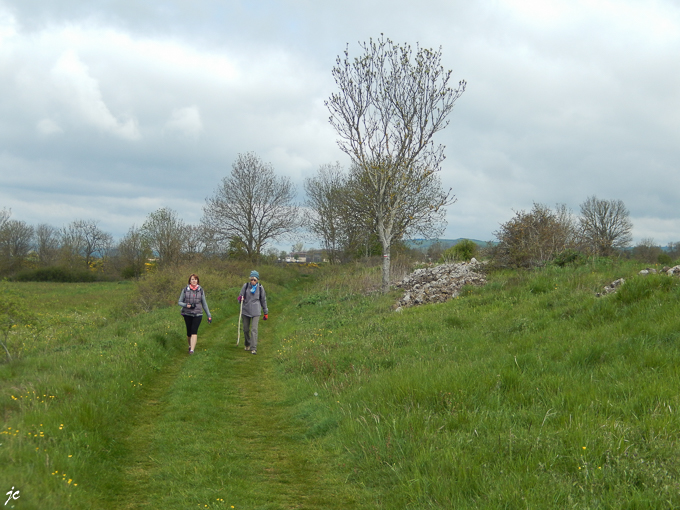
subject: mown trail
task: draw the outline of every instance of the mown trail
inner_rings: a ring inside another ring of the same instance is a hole
[[[309,509],[360,508],[361,491],[346,484],[332,472],[333,459],[316,447],[313,441],[305,437],[305,426],[295,414],[294,403],[286,400],[286,390],[275,370],[277,309],[270,303],[273,319],[261,324],[258,356],[243,351],[243,342],[236,348],[236,315],[218,319],[214,325],[202,324],[196,354],[179,356],[161,370],[155,379],[147,384],[141,400],[130,409],[130,422],[122,427],[127,435],[122,438],[116,471],[109,484],[109,508],[192,508]]]

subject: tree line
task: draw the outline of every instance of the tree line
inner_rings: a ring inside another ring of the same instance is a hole
[[[530,211],[517,211],[511,219],[501,225],[494,235],[498,241],[490,251],[491,258],[499,265],[509,267],[531,267],[553,262],[563,265],[587,256],[608,257],[615,255],[626,255],[646,262],[667,264],[680,257],[680,243],[670,243],[665,251],[655,245],[652,239],[644,239],[631,250],[633,225],[628,210],[623,201],[601,199],[591,195],[580,206],[580,216],[575,216],[564,204],[558,205],[553,209],[543,204],[534,203]]]
[[[35,227],[12,217],[10,209],[0,210],[0,276],[12,276],[22,271],[57,267],[69,271],[87,271],[104,275],[128,278],[139,277],[149,270],[186,261],[213,257],[257,261],[264,259],[271,261],[286,255],[273,248],[273,242],[301,237],[320,241],[328,261],[338,263],[358,258],[381,254],[381,245],[375,220],[361,203],[362,198],[356,172],[346,174],[339,163],[321,165],[316,174],[303,182],[308,198],[301,204],[296,203],[297,190],[288,178],[277,176],[272,165],[264,162],[254,153],[239,154],[229,175],[222,180],[211,196],[206,199],[201,220],[196,225],[186,223],[175,210],[165,207],[150,213],[141,225],[133,225],[121,239],[115,241],[112,235],[101,228],[98,219],[77,219],[62,227],[57,227],[44,223]],[[400,240],[407,231],[403,220],[395,237]],[[302,243],[296,242],[293,249],[301,249]]]

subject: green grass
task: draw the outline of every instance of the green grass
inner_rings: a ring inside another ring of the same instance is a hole
[[[680,504],[679,388],[680,340],[680,280],[660,275],[638,276],[636,264],[602,260],[585,266],[492,273],[484,288],[470,288],[449,303],[393,311],[397,294],[385,296],[369,292],[379,281],[378,269],[359,265],[299,274],[272,267],[267,285],[271,320],[261,324],[261,345],[257,357],[236,348],[237,286],[230,278],[218,289],[219,275],[213,275],[215,291],[206,285],[215,324],[201,326],[197,353],[189,358],[177,306],[133,316],[126,311],[133,298],[134,285],[11,283],[10,291],[43,322],[27,322],[13,329],[7,341],[15,360],[0,365],[0,401],[3,423],[0,439],[0,488],[22,490],[15,508],[364,508],[405,509],[436,508],[677,508]],[[603,286],[622,276],[628,281],[617,294],[595,298]]]
[[[680,360],[680,287],[677,279],[661,276],[640,277],[634,265],[603,265],[490,274],[490,285],[447,303],[391,312],[392,298],[333,296],[307,304],[318,291],[313,289],[298,302],[305,315],[292,326],[279,356],[282,369],[293,378],[303,380],[324,397],[317,420],[336,420],[328,442],[344,446],[346,463],[355,470],[350,479],[376,491],[384,508],[673,508],[680,504],[678,477],[678,364]],[[596,299],[595,292],[621,275],[629,280],[618,294]]]

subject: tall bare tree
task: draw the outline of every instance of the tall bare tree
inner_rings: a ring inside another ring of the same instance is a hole
[[[8,221],[11,216],[11,209],[9,209],[3,208],[0,212],[0,228],[2,228],[7,221]]]
[[[180,219],[175,211],[169,208],[162,208],[148,215],[140,230],[144,240],[158,258],[161,265],[166,265],[178,262],[180,259],[186,235],[186,224]]]
[[[144,274],[146,261],[152,256],[152,252],[144,238],[141,230],[133,225],[125,236],[120,241],[118,245],[118,252],[124,277],[132,277],[137,278]]]
[[[186,225],[186,234],[184,240],[183,253],[190,257],[193,257],[205,251],[208,243],[203,225]]]
[[[105,259],[110,251],[113,239],[110,233],[105,232],[98,227],[98,221],[94,220],[78,220],[72,223],[75,228],[79,230],[82,241],[82,256],[84,257],[86,266],[90,268],[95,259]]]
[[[80,260],[89,269],[95,259],[105,257],[112,244],[112,236],[99,228],[97,220],[75,220],[62,229],[61,234],[61,243],[62,255],[66,262],[72,263],[76,260]]]
[[[323,248],[331,264],[339,261],[341,252],[346,248],[348,234],[347,230],[348,220],[345,214],[344,199],[345,195],[346,177],[340,164],[323,164],[315,176],[306,179],[304,185],[307,199],[306,205],[310,212],[306,220],[306,227],[315,235],[321,239]]]
[[[59,233],[58,229],[50,225],[42,223],[35,228],[35,248],[39,264],[44,267],[54,264],[56,260],[59,248]]]
[[[595,255],[608,256],[614,253],[615,249],[627,247],[632,243],[632,229],[633,225],[629,217],[629,212],[622,200],[603,200],[591,195],[580,207],[581,216],[579,219],[581,231],[585,243]]]
[[[233,164],[231,174],[224,178],[212,197],[206,199],[202,221],[207,233],[214,236],[221,244],[228,245],[234,239],[242,243],[248,257],[253,260],[258,258],[267,242],[289,235],[299,227],[300,222],[298,205],[294,204],[295,189],[289,178],[277,177],[271,164],[265,163],[253,152],[239,155]]]
[[[34,228],[23,221],[17,220],[6,220],[0,228],[0,254],[2,265],[7,270],[14,271],[20,269],[31,249],[34,235]]]
[[[448,125],[447,119],[456,101],[464,92],[467,83],[461,80],[455,90],[449,86],[451,71],[445,71],[441,64],[441,51],[416,47],[415,55],[410,45],[399,45],[381,36],[379,40],[361,44],[363,55],[350,60],[348,49],[344,51],[344,58],[338,57],[332,73],[339,90],[325,102],[331,114],[330,121],[340,137],[339,146],[352,159],[355,190],[362,192],[365,209],[373,215],[383,251],[382,292],[389,290],[390,250],[393,242],[406,233],[416,233],[422,230],[432,233],[443,230],[434,228],[435,223],[443,220],[442,209],[455,201],[450,191],[444,192],[436,175],[444,158],[444,146],[434,146],[433,136]]]

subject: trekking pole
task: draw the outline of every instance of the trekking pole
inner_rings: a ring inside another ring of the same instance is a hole
[[[241,332],[240,326],[241,322],[242,310],[244,298],[243,298],[240,303],[239,319],[238,324],[238,328],[237,345],[238,347],[240,340],[240,330]]]

